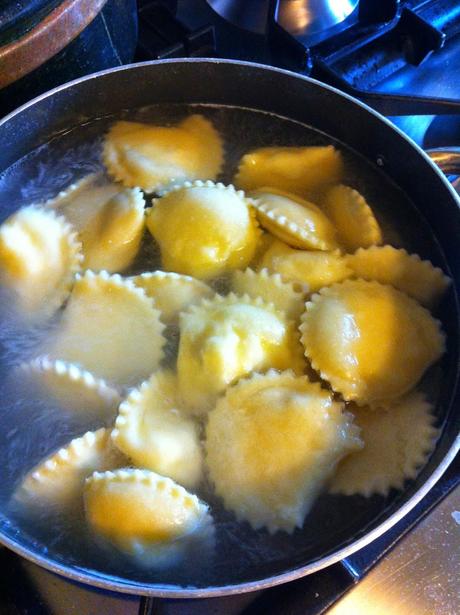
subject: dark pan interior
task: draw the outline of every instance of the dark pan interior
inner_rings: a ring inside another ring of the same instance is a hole
[[[284,144],[336,142],[347,158],[347,182],[363,192],[374,207],[387,233],[387,240],[428,258],[452,276],[455,282],[436,314],[442,320],[449,344],[440,365],[431,370],[422,384],[434,402],[442,435],[430,460],[415,481],[408,482],[404,492],[391,492],[384,498],[321,496],[303,528],[290,536],[280,533],[274,536],[235,524],[231,514],[219,511],[216,558],[195,558],[183,567],[159,572],[146,571],[118,561],[95,549],[89,536],[79,532],[79,539],[62,537],[58,518],[38,529],[7,515],[0,519],[3,538],[14,547],[74,576],[127,590],[147,593],[202,590],[262,581],[306,567],[313,569],[318,562],[364,538],[411,500],[436,471],[455,444],[459,429],[458,399],[456,393],[459,340],[458,285],[460,281],[460,215],[455,196],[425,158],[408,141],[380,119],[348,99],[313,82],[270,69],[247,65],[198,61],[136,66],[87,80],[41,100],[0,125],[0,138],[4,146],[0,154],[0,172],[58,134],[51,151],[58,159],[61,152],[80,146],[102,132],[114,116],[126,114],[133,119],[132,110],[158,103],[156,113],[167,118],[177,103],[209,103],[239,107],[230,112],[216,107],[201,108],[223,132],[228,142],[238,142],[238,131],[242,131],[249,116],[252,123],[259,123],[260,145],[271,145],[274,133],[283,135]],[[0,435],[0,462],[5,469],[4,500],[17,477],[7,469],[16,465],[7,459],[12,429],[27,429],[27,420],[20,426],[14,413],[15,401],[4,387],[2,394],[3,426]],[[19,182],[0,182],[1,220],[23,203]],[[54,448],[80,432],[69,422],[67,430],[61,430]],[[228,151],[231,168],[243,152],[235,146]],[[200,495],[219,509],[206,487]],[[280,115],[280,119],[242,109],[255,109]],[[38,152],[30,168],[38,169],[42,153]],[[36,461],[48,452],[36,447]],[[275,132],[265,129],[278,124]],[[145,110],[136,112],[141,120]],[[230,173],[222,180],[230,181]]]

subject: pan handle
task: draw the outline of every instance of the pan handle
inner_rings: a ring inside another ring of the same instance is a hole
[[[460,147],[451,147],[447,148],[434,148],[426,150],[427,153],[430,157],[446,175],[460,175]]]

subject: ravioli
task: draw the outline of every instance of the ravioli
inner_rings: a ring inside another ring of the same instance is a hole
[[[439,434],[439,430],[434,427],[433,408],[422,393],[415,391],[385,407],[376,409],[354,407],[353,411],[365,445],[363,449],[353,453],[341,462],[331,483],[330,492],[348,495],[358,494],[369,496],[376,494],[387,495],[391,488],[402,489],[405,481],[416,477],[420,468],[425,464]]]
[[[9,290],[12,294],[20,317],[30,321],[38,322],[47,318],[57,311],[70,293],[75,274],[80,270],[82,258],[81,247],[74,232],[64,219],[53,212],[32,205],[21,209],[8,218],[0,227],[0,281],[3,287]]]
[[[194,546],[197,550],[213,531],[212,519],[207,505],[170,479],[147,470],[133,469],[121,469],[116,471],[96,472],[86,480],[84,495],[86,518],[93,531],[143,567],[159,567],[170,566],[186,556],[187,550]]]
[[[301,333],[306,356],[310,359],[313,368],[338,392],[348,401],[354,401],[359,405],[373,405],[399,397],[413,388],[431,364],[438,360],[444,351],[444,338],[439,322],[432,318],[429,312],[412,299],[389,286],[361,280],[348,280],[323,289],[306,304],[306,311],[302,318]]]
[[[84,176],[61,191],[54,197],[46,201],[44,205],[46,209],[51,209],[65,217],[75,230],[80,231],[87,226],[93,215],[111,199],[123,190],[123,186],[114,182],[107,181],[102,173],[91,173]]]
[[[264,301],[273,303],[276,309],[285,313],[288,319],[297,320],[304,310],[304,297],[303,293],[295,290],[293,284],[288,282],[283,282],[280,274],[270,274],[267,269],[261,269],[258,273],[249,268],[243,271],[235,271],[232,278],[232,290],[238,295],[244,295],[246,294],[255,299],[259,297]]]
[[[267,186],[292,193],[304,198],[310,198],[317,192],[332,184],[340,182],[344,171],[341,153],[332,146],[323,146],[291,147],[264,147],[251,151],[242,157],[234,181],[236,186],[247,191],[258,189]]]
[[[338,247],[335,228],[329,220],[316,205],[300,198],[294,194],[271,188],[262,188],[249,194],[254,199],[258,218],[262,226],[290,246],[306,249],[321,250],[330,250]]]
[[[187,487],[195,487],[200,480],[202,472],[202,453],[199,438],[198,426],[194,420],[183,415],[178,397],[177,376],[170,370],[162,370],[156,372],[137,389],[131,391],[127,398],[120,406],[112,436],[115,445],[129,457],[137,466],[155,471],[174,480]]]
[[[263,231],[260,236],[257,244],[255,253],[253,258],[251,261],[250,266],[254,269],[260,268],[260,264],[264,256],[271,246],[277,243],[282,243],[275,236],[270,233]]]
[[[283,280],[290,282],[307,292],[315,292],[326,286],[342,281],[352,276],[352,269],[348,266],[346,258],[337,250],[333,251],[311,251],[294,249],[277,240],[267,251],[261,261],[260,267],[266,268],[273,273],[279,273]]]
[[[184,403],[194,414],[205,414],[212,406],[216,398],[227,386],[254,370],[261,370],[271,368],[284,369],[291,368],[301,373],[305,366],[297,331],[293,323],[288,321],[283,313],[276,310],[272,304],[265,303],[260,299],[252,299],[247,295],[239,297],[232,293],[225,297],[216,296],[212,301],[204,300],[200,305],[192,307],[180,315],[180,338],[177,364],[179,388]]]
[[[19,373],[21,382],[28,381],[35,385],[42,396],[49,396],[62,408],[73,412],[83,417],[99,418],[103,419],[114,417],[121,400],[119,392],[104,380],[96,377],[88,371],[81,369],[76,365],[59,360],[52,360],[46,356],[41,356],[21,365]]]
[[[291,532],[297,527],[302,527],[307,514],[340,460],[346,455],[362,446],[358,429],[352,424],[352,415],[343,412],[343,403],[333,401],[332,394],[304,377],[297,377],[290,371],[279,374],[273,370],[264,375],[256,374],[232,387],[209,414],[206,430],[206,459],[210,476],[217,494],[223,499],[225,507],[235,513],[238,519],[248,521],[255,530],[264,527],[271,533],[281,530]]]
[[[389,245],[379,247],[373,247],[366,249],[359,249],[355,254],[346,256],[347,263],[356,277],[391,285],[412,297],[427,307],[434,307],[448,287],[451,281],[439,268],[433,266],[430,261],[420,259],[418,255],[410,255],[403,249],[397,249]]]
[[[210,298],[216,293],[206,284],[190,276],[178,274],[173,272],[165,272],[160,270],[152,272],[145,272],[131,278],[132,282],[138,287],[142,288],[146,294],[154,300],[156,306],[161,312],[161,319],[167,324],[177,324],[179,313],[184,310],[189,306],[198,303],[204,298]]]
[[[97,470],[102,471],[117,468],[126,464],[126,458],[111,444],[110,430],[102,428],[95,431],[91,431],[78,438],[71,440],[69,444],[62,448],[42,462],[27,474],[13,495],[13,501],[31,513],[40,511],[71,512],[78,509],[83,490],[85,478]]]
[[[83,245],[85,267],[96,271],[105,270],[111,273],[123,271],[132,264],[138,252],[144,228],[144,199],[139,189],[125,189],[108,201],[94,216],[86,227],[80,231],[79,237]]]
[[[334,224],[337,230],[339,242],[344,246],[346,250],[352,252],[360,247],[367,247],[382,243],[382,234],[378,223],[373,212],[362,195],[357,191],[345,185],[333,186],[326,194],[322,202],[322,209]]]
[[[83,276],[77,277],[72,294],[57,328],[47,344],[45,353],[52,357],[77,364],[97,376],[105,379],[119,386],[133,386],[149,376],[157,367],[163,356],[163,348],[165,341],[163,334],[164,326],[160,320],[160,312],[155,308],[154,303],[140,288],[116,274],[111,276],[104,272],[96,274],[88,270]]]
[[[223,162],[223,149],[222,140],[210,121],[200,115],[191,115],[174,127],[164,127],[135,122],[119,121],[114,124],[106,136],[103,151],[103,161],[110,175],[128,187],[139,187],[148,192],[157,192],[176,183],[182,183],[188,180],[200,180],[215,179],[220,172]]]
[[[260,232],[249,200],[245,198],[244,193],[235,191],[233,186],[198,181],[193,183],[187,183],[168,192],[161,199],[155,199],[147,217],[147,227],[160,246],[163,269],[189,275],[202,279],[209,279],[246,266],[254,256]]]
[[[127,189],[118,184],[104,180],[103,175],[94,173],[84,177],[61,192],[53,199],[47,201],[46,206],[59,211],[79,234],[79,240],[83,243],[84,267],[93,270],[106,270],[110,272],[119,272],[129,267],[137,255],[144,228],[144,209],[145,201],[139,188]]]

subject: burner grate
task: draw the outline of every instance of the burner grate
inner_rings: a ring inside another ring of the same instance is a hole
[[[326,32],[328,37],[320,42],[299,30],[299,26],[286,17],[289,6],[298,5],[284,0],[272,0],[259,3],[261,11],[268,15],[264,33],[257,33],[226,21],[215,12],[205,0],[180,0],[176,2],[158,0],[145,3],[140,8],[138,60],[159,59],[174,57],[232,57],[270,64],[309,75],[351,94],[369,104],[385,115],[443,115],[460,113],[460,102],[457,98],[382,92],[381,84],[408,68],[419,66],[428,60],[433,53],[442,49],[460,33],[460,7],[457,0],[380,0],[360,0],[358,7],[349,17]],[[285,26],[290,23],[290,32]]]

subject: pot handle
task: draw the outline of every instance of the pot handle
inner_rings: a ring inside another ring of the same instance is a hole
[[[446,175],[460,175],[460,147],[451,147],[447,148],[437,148],[427,149],[426,152],[430,157]]]

